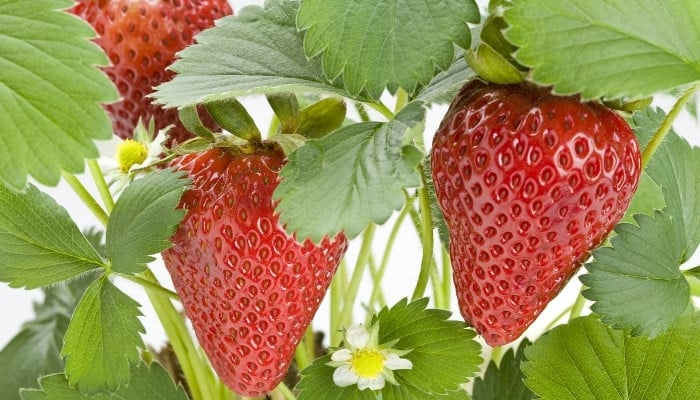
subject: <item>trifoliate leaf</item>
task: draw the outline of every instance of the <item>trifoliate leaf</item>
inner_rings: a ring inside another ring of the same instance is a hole
[[[307,59],[303,49],[303,34],[296,30],[295,20],[299,2],[288,0],[268,0],[264,7],[248,6],[241,9],[236,16],[230,16],[217,21],[217,27],[201,32],[196,38],[197,43],[179,53],[179,59],[171,67],[177,74],[174,79],[157,87],[155,95],[157,101],[170,107],[177,107],[252,94],[292,91],[297,90],[334,93],[342,96],[347,94],[340,86],[330,83],[323,74],[320,59]]]
[[[161,170],[133,182],[125,189],[116,203],[110,217],[106,232],[106,252],[114,271],[127,274],[133,274],[143,271],[148,263],[155,259],[151,255],[159,253],[172,246],[169,240],[184,215],[184,211],[176,208],[188,182],[181,174],[176,174],[169,170]]]
[[[486,370],[483,378],[475,378],[472,395],[473,400],[530,400],[534,398],[534,394],[524,385],[524,376],[520,368],[521,364],[525,360],[524,353],[525,348],[531,344],[526,338],[520,344],[515,352],[512,348],[505,352],[498,365],[493,361],[490,362]]]
[[[471,78],[476,75],[468,66],[465,59],[463,50],[456,50],[455,55],[455,59],[448,69],[435,75],[428,85],[420,89],[415,97],[417,100],[421,100],[427,103],[449,103],[454,97],[462,86]]]
[[[99,103],[114,101],[119,96],[111,81],[96,67],[107,65],[108,60],[102,51],[88,40],[95,35],[88,24],[61,11],[74,5],[71,0],[38,0],[34,1],[0,0],[0,63],[0,181],[17,190],[24,189],[29,174],[43,184],[56,185],[61,175],[61,170],[75,173],[83,171],[84,158],[95,158],[99,153],[92,139],[109,139],[112,133],[111,124]]]
[[[52,198],[31,185],[22,193],[16,192],[0,183],[0,281],[7,282],[13,287],[24,287],[30,289],[57,283],[94,269],[106,266],[96,251],[82,234],[65,209]]]
[[[0,397],[4,400],[20,400],[19,388],[36,387],[38,378],[44,375],[63,371],[64,367],[63,361],[59,355],[65,333],[77,301],[87,287],[94,279],[94,274],[88,274],[69,282],[44,288],[45,299],[43,303],[34,305],[35,315],[34,319],[23,324],[21,331],[0,351],[0,363],[4,372],[0,375]]]
[[[429,300],[425,299],[409,302],[405,298],[391,308],[385,308],[372,318],[372,324],[379,324],[378,342],[380,346],[390,344],[392,349],[412,351],[400,357],[410,360],[413,365],[412,369],[403,369],[392,371],[398,385],[386,384],[381,392],[373,392],[369,390],[359,391],[357,385],[342,388],[335,385],[333,378],[334,368],[328,365],[331,355],[319,358],[310,366],[302,371],[302,378],[297,387],[300,391],[299,400],[345,399],[360,400],[376,400],[379,393],[384,400],[437,399],[448,400],[469,399],[468,394],[460,389],[460,385],[467,382],[479,369],[481,361],[479,344],[474,340],[475,334],[473,330],[468,329],[464,322],[448,320],[451,313],[444,310],[426,309]]]
[[[307,55],[312,58],[322,53],[322,65],[327,77],[332,80],[342,75],[347,91],[355,97],[365,90],[373,98],[378,98],[386,87],[393,93],[400,87],[412,94],[419,86],[425,86],[434,77],[436,68],[444,71],[453,63],[454,43],[463,48],[470,48],[471,34],[467,22],[478,23],[480,18],[479,10],[473,0],[404,0],[400,1],[376,0],[347,1],[304,0],[301,5],[297,19],[299,30],[305,30],[304,47]]]
[[[411,145],[402,145],[403,138],[411,127],[422,122],[426,114],[422,102],[413,102],[408,105],[389,123],[370,122],[355,124],[341,128],[320,139],[308,141],[289,156],[289,160],[280,173],[282,181],[274,193],[274,198],[279,201],[280,220],[290,232],[296,232],[299,238],[310,238],[318,243],[325,235],[332,236],[341,231],[352,238],[362,231],[370,222],[381,223],[387,220],[393,211],[401,208],[405,201],[403,188],[419,186],[420,177],[416,167],[423,156],[417,148]],[[298,204],[313,204],[313,207],[299,207]]]
[[[41,390],[22,391],[22,400],[127,400],[189,400],[182,386],[176,386],[164,368],[160,364],[153,362],[150,366],[144,363],[131,366],[131,380],[114,394],[98,394],[90,395],[84,394],[75,388],[70,386],[66,377],[62,374],[49,375],[40,380]]]
[[[141,314],[139,310],[139,304],[122,292],[109,281],[107,277],[102,277],[93,283],[84,294],[76,308],[65,336],[63,349],[60,354],[66,359],[65,371],[71,386],[78,388],[83,394],[94,394],[104,390],[115,391],[130,380],[130,363],[135,364],[139,359],[139,348],[143,348],[144,344],[140,334],[145,331],[138,318]]]
[[[680,226],[662,211],[656,211],[653,218],[646,215],[640,214],[634,216],[637,225],[622,223],[615,228],[616,236],[611,239],[611,247],[602,247],[593,252],[594,261],[585,266],[589,273],[580,278],[581,282],[588,287],[583,293],[586,298],[595,302],[590,308],[601,315],[602,321],[618,329],[631,329],[632,335],[646,335],[652,338],[666,331],[688,306],[690,295],[689,284],[678,269],[682,253],[682,234],[679,230]]]
[[[700,372],[700,316],[696,311],[682,317],[664,334],[650,340],[643,337],[631,337],[607,327],[592,316],[575,319],[565,325],[558,326],[526,349],[525,354],[527,361],[521,366],[526,378],[526,384],[541,400],[623,400],[627,399],[642,400],[670,400],[696,398],[698,389],[697,376]]]
[[[519,48],[514,55],[518,62],[532,68],[532,79],[540,84],[553,85],[556,93],[567,94],[581,93],[584,100],[603,97],[610,99],[626,97],[639,98],[680,86],[700,79],[700,32],[696,18],[700,13],[700,3],[695,0],[668,1],[664,0],[522,0],[511,2],[504,15],[509,27],[505,32],[506,38]]]

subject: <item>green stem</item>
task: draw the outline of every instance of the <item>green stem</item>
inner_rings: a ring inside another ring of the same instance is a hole
[[[215,399],[217,385],[213,377],[206,373],[211,371],[207,363],[200,355],[186,326],[184,319],[170,302],[170,298],[162,295],[162,292],[146,287],[146,292],[171,344],[183,371],[183,375],[189,386],[192,396],[192,400],[208,400]],[[144,278],[151,281],[159,286],[157,279],[149,269],[143,273]]]
[[[371,119],[365,107],[364,103],[359,102],[355,102],[355,106],[358,113],[362,122],[367,122]]]
[[[562,319],[565,315],[571,312],[573,308],[573,305],[570,305],[563,310],[553,319],[552,319],[544,329],[544,333],[548,331],[555,326],[558,321]]]
[[[107,213],[111,213],[114,206],[114,200],[104,176],[104,175],[96,159],[88,159],[87,164],[91,174],[94,182],[97,188]]]
[[[503,346],[497,346],[492,348],[491,356],[491,360],[497,365],[499,365],[501,359],[503,354],[504,349]]]
[[[342,311],[337,322],[341,324],[334,327],[335,330],[341,330],[345,325],[350,323],[352,319],[352,313],[354,305],[364,273],[368,264],[372,244],[377,225],[371,224],[365,230],[363,236],[362,243],[349,285],[343,297]]]
[[[403,109],[408,102],[409,98],[407,92],[403,89],[398,89],[396,97],[396,101],[394,113],[398,113],[401,109]]]
[[[429,197],[427,187],[424,185],[418,189],[418,193],[421,221],[421,235],[423,255],[422,255],[420,271],[417,283],[412,295],[412,300],[416,300],[423,297],[428,281],[430,274],[430,269],[432,268],[433,250],[434,239],[432,229],[432,218]],[[421,178],[425,175],[421,172]]]
[[[370,298],[369,304],[371,308],[377,301],[381,293],[381,285],[379,284],[383,279],[394,244],[400,229],[407,215],[413,207],[413,203],[412,199],[407,199],[406,203],[396,220],[389,235],[380,264],[375,282]]]
[[[696,83],[687,90],[676,102],[648,144],[642,156],[641,168],[643,170],[651,159],[656,150],[658,149],[666,136],[671,129],[674,122],[687,103],[693,96],[696,91],[700,88],[700,83]]]
[[[579,317],[580,317],[584,308],[586,300],[582,293],[584,288],[582,288],[577,297],[571,309],[570,315],[569,316],[569,320]]]
[[[684,274],[690,286],[690,290],[691,296],[696,297],[700,297],[700,278],[697,277],[693,274]]]
[[[282,398],[286,400],[296,400],[297,398],[292,391],[288,388],[284,382],[282,382],[275,388],[274,392],[281,394]]]
[[[435,307],[438,308],[445,309],[443,294],[442,289],[442,284],[437,267],[434,263],[430,263],[433,265],[430,269],[430,278],[431,286],[433,291],[434,303]]]
[[[61,172],[64,179],[90,210],[95,215],[102,225],[106,226],[109,219],[108,215],[97,202],[81,182],[73,175],[66,172]]]
[[[370,296],[370,300],[368,304],[368,311],[373,311],[377,309],[374,306],[376,302],[377,308],[383,307],[386,303],[383,293],[381,289],[381,283],[383,279],[383,272],[380,272],[379,268],[376,263],[374,256],[371,253],[370,256],[369,263],[370,271],[373,283],[373,287],[372,294],[376,291],[378,291],[378,296],[373,300]]]
[[[444,309],[449,310],[451,307],[451,300],[452,278],[452,270],[450,258],[449,254],[447,250],[444,245],[441,245],[441,261],[443,270],[442,272],[443,298],[445,303],[444,305]]]
[[[298,367],[300,371],[307,367],[311,362],[306,347],[306,341],[302,340],[297,346],[295,350],[295,359]]]
[[[347,286],[347,264],[345,260],[342,260],[338,269],[331,283],[330,304],[330,345],[335,346],[339,345],[343,338],[342,331],[336,328],[342,325],[342,321],[339,319],[342,311],[342,299]]]
[[[142,278],[138,276],[130,275],[126,274],[114,273],[120,277],[135,283],[154,292],[155,293],[159,293],[173,300],[181,301],[177,293],[161,286],[147,279]]]

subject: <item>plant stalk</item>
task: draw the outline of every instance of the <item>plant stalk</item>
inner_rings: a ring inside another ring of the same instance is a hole
[[[350,282],[343,298],[342,310],[338,321],[339,325],[334,326],[334,330],[341,330],[345,324],[348,324],[352,319],[352,313],[356,297],[365,271],[368,264],[370,254],[373,240],[377,225],[371,224],[365,230],[363,236],[361,248],[356,262]]]
[[[62,176],[68,184],[88,208],[95,216],[103,226],[107,226],[109,218],[107,213],[98,203],[76,176],[63,171]]]
[[[114,206],[114,200],[104,176],[104,175],[96,159],[88,159],[87,164],[93,179],[95,183],[101,198],[104,206],[107,213],[111,213]]]
[[[432,266],[434,238],[433,237],[432,215],[427,187],[424,183],[418,190],[418,194],[421,220],[421,236],[423,253],[421,261],[420,271],[417,283],[412,295],[412,300],[414,301],[422,297],[427,286]],[[420,176],[424,176],[422,169]]]

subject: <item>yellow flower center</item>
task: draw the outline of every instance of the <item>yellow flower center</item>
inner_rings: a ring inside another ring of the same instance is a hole
[[[138,164],[146,160],[148,153],[146,148],[143,144],[131,139],[127,139],[119,143],[117,147],[117,161],[119,165],[119,169],[124,173],[128,172],[133,165]]]
[[[380,374],[384,367],[384,357],[378,351],[370,349],[363,349],[353,354],[351,361],[351,367],[360,378],[374,378]]]

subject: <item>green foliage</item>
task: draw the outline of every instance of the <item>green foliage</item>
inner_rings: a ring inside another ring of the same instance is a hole
[[[505,32],[505,37],[519,48],[514,54],[517,61],[533,69],[532,79],[540,84],[553,85],[557,93],[568,94],[581,93],[583,98],[588,99],[604,97],[609,99],[626,97],[639,98],[695,81],[700,79],[700,31],[697,27],[697,17],[700,13],[700,3],[695,0],[668,1],[664,0],[569,0],[521,0],[510,3],[504,16],[510,26]]]
[[[430,398],[450,400],[469,399],[467,393],[459,389],[459,385],[467,382],[478,370],[481,362],[480,347],[474,339],[475,333],[467,327],[464,322],[447,320],[451,313],[443,310],[426,309],[429,300],[423,299],[409,302],[405,298],[391,308],[384,307],[372,320],[372,324],[379,323],[379,344],[393,343],[392,349],[412,350],[403,357],[413,362],[413,368],[409,370],[397,370],[393,372],[399,386],[388,384],[381,391],[381,399],[386,400],[401,400]],[[300,391],[299,400],[343,399],[374,400],[378,395],[369,390],[359,391],[356,386],[341,388],[335,385],[333,381],[334,368],[327,365],[330,359],[330,355],[318,359],[310,366],[302,372],[302,379],[298,386]]]
[[[305,30],[304,47],[308,56],[313,57],[321,54],[323,68],[327,76],[332,80],[342,75],[348,92],[355,97],[364,90],[373,98],[377,99],[386,87],[392,93],[401,88],[412,94],[419,86],[427,85],[434,75],[436,67],[444,71],[452,63],[454,52],[453,42],[463,48],[469,48],[471,35],[467,22],[478,23],[480,16],[476,4],[471,0],[404,0],[400,1],[370,0],[347,2],[331,2],[323,0],[304,0],[299,10],[297,21],[300,30]]]
[[[679,231],[679,224],[673,223],[670,215],[658,210],[652,218],[643,214],[634,215],[637,226],[630,224],[620,224],[615,228],[616,236],[611,239],[611,247],[602,247],[592,253],[595,261],[586,265],[589,273],[580,278],[583,284],[590,287],[583,292],[585,297],[596,302],[592,306],[592,310],[602,315],[602,321],[620,329],[631,329],[632,335],[645,335],[654,337],[666,331],[688,306],[690,291],[688,283],[679,270],[679,260],[682,255],[682,235]]]
[[[404,144],[404,137],[410,128],[422,122],[425,116],[425,110],[421,102],[413,102],[405,107],[393,120],[387,123],[372,122],[360,123],[341,128],[320,139],[309,141],[290,155],[289,160],[280,173],[282,181],[273,195],[279,202],[280,222],[286,224],[288,231],[297,233],[300,238],[309,237],[317,243],[326,235],[332,236],[341,231],[353,238],[371,222],[382,223],[388,219],[392,212],[401,208],[405,201],[403,188],[419,186],[420,177],[416,167],[423,155],[412,145]],[[300,204],[313,204],[315,207],[299,207]]]
[[[459,49],[455,51],[455,58],[451,66],[446,71],[441,71],[435,75],[428,85],[420,89],[414,98],[428,103],[449,103],[468,79],[472,78],[476,75],[468,66],[464,57],[464,52]]]
[[[698,390],[696,377],[700,372],[700,314],[694,312],[683,315],[666,333],[651,340],[641,337],[629,337],[624,332],[612,330],[601,323],[593,316],[575,319],[568,324],[555,328],[526,349],[525,354],[527,361],[521,366],[526,378],[526,384],[541,400],[621,400],[625,399],[646,400],[670,400],[695,398]]]
[[[297,31],[295,21],[299,2],[288,0],[268,0],[263,8],[255,6],[244,7],[236,15],[219,20],[217,26],[198,35],[196,45],[191,46],[179,53],[180,59],[171,66],[178,73],[173,80],[159,86],[155,95],[159,102],[171,107],[177,107],[244,95],[300,90],[332,93],[346,95],[341,83],[336,85],[325,78],[319,59],[307,60],[303,47],[303,34]]]
[[[106,65],[108,60],[98,47],[88,41],[94,34],[87,23],[59,11],[74,4],[68,0],[38,0],[34,1],[0,0],[0,63],[0,135],[2,142],[0,149],[0,181],[15,190],[24,189],[29,174],[43,184],[56,185],[62,170],[76,173],[83,170],[83,157],[94,158],[99,155],[92,139],[109,139],[112,133],[111,124],[98,103],[117,100],[117,91],[107,77],[96,66]]]
[[[75,387],[85,394],[94,394],[104,390],[115,391],[130,380],[130,363],[134,364],[139,361],[139,348],[145,347],[140,335],[145,330],[138,318],[141,314],[138,309],[139,305],[110,282],[108,278],[103,276],[90,285],[77,306],[67,330],[61,354],[66,360],[65,369],[70,385]]]
[[[76,304],[78,300],[88,286],[95,278],[95,274],[89,274],[68,282],[48,287],[43,289],[45,296],[43,303],[34,305],[35,315],[34,319],[25,323],[20,331],[0,352],[0,364],[4,370],[0,377],[0,397],[4,400],[20,400],[19,388],[36,387],[38,378],[44,375],[63,371],[64,363],[59,354],[65,332]]]
[[[7,282],[13,287],[24,287],[30,289],[57,283],[94,269],[106,266],[100,256],[80,231],[66,211],[52,198],[31,185],[22,193],[14,191],[8,187],[0,184],[0,281]]]
[[[484,377],[475,379],[472,394],[473,400],[530,400],[534,398],[534,394],[524,385],[524,376],[520,368],[521,363],[525,360],[524,352],[527,346],[531,344],[526,338],[520,344],[515,352],[512,348],[505,352],[498,365],[492,360],[489,364],[485,372]]]
[[[64,374],[49,375],[40,380],[41,390],[26,390],[22,392],[22,400],[145,400],[189,400],[182,386],[176,386],[164,368],[158,363],[147,364],[142,363],[131,366],[131,381],[112,394],[98,394],[90,395],[82,393],[75,388],[70,386]]]
[[[181,174],[176,174],[169,170],[162,170],[146,176],[132,183],[125,189],[116,203],[110,217],[106,232],[106,253],[111,262],[111,268],[116,272],[130,274],[142,272],[148,263],[154,260],[153,254],[159,253],[172,246],[169,240],[184,215],[184,211],[176,208],[188,182]]]

